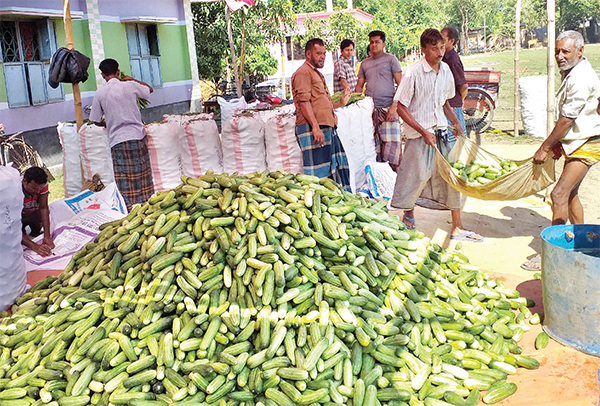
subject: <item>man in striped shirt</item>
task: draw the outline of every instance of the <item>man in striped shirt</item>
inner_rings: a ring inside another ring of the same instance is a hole
[[[406,140],[404,158],[400,164],[391,206],[404,210],[403,222],[410,228],[414,228],[414,207],[419,197],[434,202],[435,207],[450,209],[452,214],[452,225],[451,238],[466,241],[483,241],[481,236],[463,228],[460,213],[460,193],[452,188],[438,175],[435,164],[436,146],[443,154],[449,152],[448,137],[448,118],[452,124],[455,136],[464,135],[461,126],[449,102],[455,95],[455,89],[453,75],[448,65],[442,62],[445,49],[442,34],[436,29],[427,29],[422,33],[420,41],[424,58],[412,66],[402,79],[394,98],[398,105],[398,113],[404,121]]]

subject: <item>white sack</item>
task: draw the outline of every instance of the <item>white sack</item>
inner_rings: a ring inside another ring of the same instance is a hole
[[[265,145],[264,124],[259,114],[247,114],[234,116],[223,124],[221,138],[223,153],[223,172],[228,173],[232,173],[237,172],[241,174],[245,174],[257,171],[263,171],[267,169]]]
[[[0,166],[0,205],[1,209],[0,226],[0,311],[8,309],[17,297],[24,293],[26,285],[26,271],[21,242],[22,238],[22,229],[21,216],[24,198],[20,173],[12,167]]]
[[[367,162],[376,161],[376,154],[373,136],[372,114],[373,108],[373,103],[372,98],[368,97],[362,100],[345,107],[339,108],[335,110],[338,120],[337,127],[338,134],[347,157],[350,171],[350,185],[353,193],[357,192],[365,184],[366,180],[365,169]]]
[[[164,190],[173,189],[181,183],[181,175],[183,174],[179,144],[179,125],[174,122],[163,122],[161,123],[152,123],[145,126],[148,150],[151,163],[153,179],[155,190]]]
[[[88,190],[82,192],[74,197],[53,202],[49,205],[51,222],[51,235],[55,245],[52,256],[42,257],[30,249],[25,249],[23,255],[27,271],[64,269],[71,259],[74,253],[78,252],[88,243],[93,241],[100,232],[99,228],[101,224],[123,218],[127,211],[122,197],[113,182],[102,191],[94,193]],[[40,242],[44,236],[40,236],[33,241]]]
[[[164,114],[163,117],[164,121],[170,122],[174,122],[182,126],[181,128],[183,129],[183,125],[188,122],[193,120],[202,119],[206,120],[213,119],[213,113],[190,113],[186,114]]]
[[[392,198],[396,180],[397,174],[395,173],[387,162],[376,162],[375,161],[367,163],[365,170],[367,181],[366,188],[370,196],[374,198],[385,198],[389,200]]]
[[[232,99],[229,101],[221,97],[217,97],[217,101],[220,107],[221,116],[221,120],[222,126],[232,117],[246,108],[247,104],[244,97],[241,97],[237,99]]]
[[[83,181],[82,177],[80,156],[81,150],[80,138],[77,129],[76,123],[58,123],[57,130],[62,149],[63,171],[63,185],[66,197],[75,195],[81,191]]]
[[[542,138],[546,138],[547,134],[547,75],[531,76],[519,78],[519,89],[521,104],[521,115],[525,132],[535,137]]]
[[[265,111],[260,113],[265,125],[265,138],[267,169],[272,172],[281,169],[288,173],[296,174],[303,173],[303,157],[302,152],[299,146],[295,132],[296,120],[295,116],[290,114],[283,114],[277,110]]]
[[[84,171],[84,180],[91,180],[94,174],[99,174],[102,182],[105,184],[115,182],[112,158],[111,151],[108,140],[108,132],[106,127],[101,127],[94,124],[84,124],[79,130],[81,150],[81,160]]]
[[[186,176],[197,177],[206,173],[207,169],[212,169],[216,173],[223,173],[223,155],[220,136],[216,123],[213,119],[203,119],[199,119],[187,121],[183,126],[183,131],[179,131],[179,141],[183,172]]]

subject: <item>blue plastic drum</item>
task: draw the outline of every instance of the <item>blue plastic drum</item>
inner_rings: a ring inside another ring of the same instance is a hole
[[[552,338],[559,342],[591,355],[600,356],[600,225],[561,225],[547,228],[542,231],[542,268],[544,319],[543,328]]]

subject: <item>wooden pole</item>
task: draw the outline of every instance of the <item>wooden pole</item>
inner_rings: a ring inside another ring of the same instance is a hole
[[[555,36],[556,31],[555,24],[555,0],[547,0],[547,13],[548,17],[547,38],[548,42],[547,47],[547,135],[549,135],[554,127],[555,113],[555,60],[554,56],[555,50]]]
[[[66,44],[68,49],[74,49],[74,45],[72,28],[71,21],[70,5],[69,0],[63,0],[63,14],[66,37]],[[72,84],[77,128],[79,130],[83,124],[83,112],[82,107],[81,94],[79,84]]]
[[[520,25],[521,5],[521,0],[516,0],[516,6],[515,33],[514,65],[514,125],[513,136],[519,136],[519,114],[520,110],[519,105],[519,53],[521,45]]]
[[[240,82],[238,69],[237,64],[237,59],[236,54],[233,37],[231,21],[230,12],[229,8],[225,3],[225,9],[227,26],[227,30],[229,43],[231,54],[234,76],[237,94],[238,98],[242,96],[242,92]]]

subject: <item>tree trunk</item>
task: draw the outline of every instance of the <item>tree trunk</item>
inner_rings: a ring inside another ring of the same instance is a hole
[[[243,81],[245,77],[244,72],[245,59],[246,29],[246,14],[243,14],[242,19],[242,35],[241,42],[240,63],[240,67],[239,72],[240,80]],[[244,12],[244,9],[240,11]]]
[[[233,37],[229,7],[225,4],[225,8],[227,27],[228,37],[230,50],[231,54],[233,71],[235,80],[236,90],[238,98],[242,96],[242,91],[240,82],[239,77],[239,73],[237,67],[237,61],[236,54]]]
[[[463,44],[463,53],[467,53],[469,49],[468,38],[469,15],[468,14],[469,10],[467,9],[461,8],[460,13],[461,11],[462,22]]]

